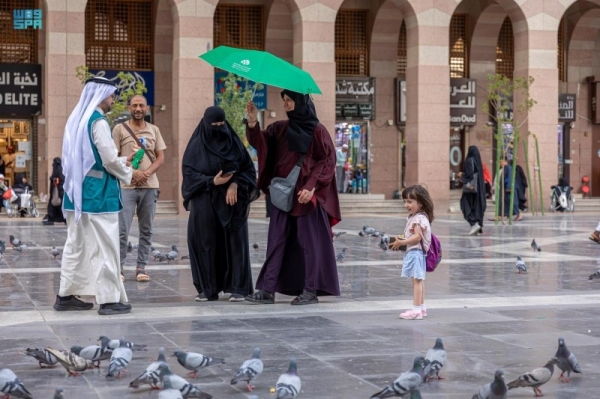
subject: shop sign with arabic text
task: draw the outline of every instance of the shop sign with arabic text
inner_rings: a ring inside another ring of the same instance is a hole
[[[2,63],[0,66],[0,115],[32,115],[41,112],[41,108],[42,100],[41,96],[42,80],[42,68],[40,64],[10,63]]]

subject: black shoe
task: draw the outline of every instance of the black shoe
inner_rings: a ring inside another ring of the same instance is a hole
[[[43,220],[42,223],[44,225],[54,225],[54,222],[53,221]]]
[[[123,314],[130,313],[132,306],[129,304],[125,304],[118,302],[120,303],[112,303],[104,304],[100,305],[100,309],[98,310],[98,314],[103,315],[110,315]]]
[[[318,298],[315,292],[305,290],[302,294],[295,298],[291,303],[291,305],[306,305],[318,303]]]
[[[88,303],[84,302],[73,296],[69,296],[61,297],[57,295],[55,304],[54,304],[53,308],[58,311],[74,311],[89,310],[93,308],[93,303]]]

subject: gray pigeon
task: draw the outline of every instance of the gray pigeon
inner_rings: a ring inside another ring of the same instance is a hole
[[[301,382],[300,378],[297,373],[297,362],[296,358],[292,357],[287,372],[281,375],[278,380],[275,387],[276,391],[276,399],[293,398],[299,394],[301,390]]]
[[[600,279],[600,271],[598,271],[594,273],[588,277],[588,280],[599,279]]]
[[[159,373],[158,369],[161,363],[167,363],[167,361],[164,354],[165,350],[161,347],[159,350],[159,354],[157,360],[149,365],[140,376],[139,376],[134,380],[130,382],[129,387],[134,388],[139,388],[140,385],[146,384],[150,385],[154,389],[159,389],[158,384],[160,381]]]
[[[193,385],[183,378],[179,376],[172,373],[167,363],[161,363],[158,368],[162,386],[164,387],[168,380],[172,388],[180,391],[181,395],[185,398],[189,398],[212,399],[212,395],[201,391],[200,389]]]
[[[434,347],[428,350],[426,354],[425,359],[423,366],[423,375],[424,377],[423,382],[426,382],[430,379],[435,375],[437,379],[442,379],[439,375],[440,370],[443,368],[447,359],[447,354],[444,348],[443,343],[441,338],[437,338]]]
[[[183,397],[180,391],[176,389],[172,388],[172,385],[170,379],[164,379],[163,386],[162,390],[159,393],[158,399],[183,399]]]
[[[0,392],[5,394],[6,398],[10,397],[19,398],[29,399],[33,398],[30,392],[26,389],[21,381],[15,374],[13,371],[7,368],[0,368]]]
[[[347,247],[344,247],[340,253],[336,255],[336,261],[339,261],[343,263],[343,261],[345,257],[347,249]]]
[[[56,257],[60,255],[60,253],[54,245],[51,249],[51,254],[54,258],[55,260],[56,258]]]
[[[13,247],[17,247],[21,245],[22,244],[20,240],[14,236],[13,235],[9,235],[10,242]]]
[[[385,234],[378,231],[374,231],[372,234],[372,236],[377,238],[381,236],[383,234]]]
[[[161,254],[161,252],[153,247],[152,245],[151,248],[151,254],[154,258],[156,261]]]
[[[95,367],[100,367],[100,362],[103,360],[107,360],[111,358],[112,350],[108,348],[101,346],[96,345],[92,345],[84,347],[75,345],[70,348],[71,351],[85,359],[92,361]]]
[[[101,341],[101,345],[110,349],[117,349],[120,345],[120,340],[112,340],[105,336],[100,336],[98,340]],[[147,351],[147,345],[143,344],[136,344],[127,340],[126,342],[127,347],[133,351]]]
[[[491,382],[480,387],[479,392],[473,395],[471,399],[505,399],[507,396],[508,388],[503,378],[504,370],[496,370],[495,375],[494,381]]]
[[[342,234],[343,235],[347,233],[344,231],[341,231],[333,233],[333,235],[335,238],[339,238]]]
[[[238,370],[236,374],[230,383],[233,385],[237,384],[240,381],[245,381],[248,391],[251,392],[254,387],[250,382],[263,372],[263,363],[260,357],[260,348],[256,347],[254,350],[253,356],[251,359],[244,361]]]
[[[197,353],[193,352],[186,352],[179,350],[174,352],[173,356],[177,358],[179,364],[188,370],[192,370],[187,375],[192,378],[196,378],[198,370],[202,368],[211,366],[217,364],[225,363],[225,360],[220,358],[214,358]]]
[[[130,362],[132,358],[132,351],[127,345],[127,343],[122,336],[119,341],[120,341],[120,346],[113,350],[110,360],[110,363],[107,376],[106,377],[107,379],[120,378],[121,373],[126,369]]]
[[[45,349],[41,348],[26,348],[26,355],[35,358],[39,363],[40,368],[43,368],[44,363],[48,367],[56,365],[58,361],[54,355],[53,355]]]
[[[130,241],[128,241],[127,248],[126,250],[128,255],[130,253],[134,250],[133,249],[132,245]]]
[[[525,273],[527,273],[527,268],[525,264],[525,263],[520,256],[517,256],[516,267],[518,271],[518,274]]]
[[[385,235],[382,235],[381,238],[379,245],[379,246],[382,250],[387,251],[389,248],[390,243],[390,239],[389,236]]]
[[[535,251],[541,252],[541,248],[537,243],[535,239],[533,239],[531,243],[531,248]]]
[[[562,370],[562,372],[559,377],[559,381],[566,383],[570,382],[570,373],[573,372],[578,373],[582,373],[581,369],[574,354],[568,349],[565,343],[564,338],[558,338],[558,348],[555,357],[557,360],[557,367]],[[564,372],[568,373],[566,377],[563,377]]]
[[[55,394],[53,399],[64,399],[63,393],[62,395],[63,389],[61,388],[56,388],[55,390]]]
[[[172,245],[171,249],[172,250],[165,255],[165,256],[168,262],[169,263],[171,262],[169,261],[175,260],[177,259],[179,255],[178,250],[176,245]]]
[[[373,395],[370,399],[382,399],[392,397],[403,397],[408,393],[413,391],[419,389],[423,379],[423,373],[422,366],[424,362],[424,356],[418,356],[414,358],[413,367],[410,371],[403,373],[392,383],[379,392]]]
[[[508,384],[508,390],[519,387],[531,387],[534,391],[535,397],[543,396],[540,386],[546,383],[551,379],[554,369],[554,365],[559,361],[555,358],[553,358],[548,361],[544,367],[534,369],[533,371],[524,374]]]
[[[362,233],[363,231],[364,235],[369,236],[373,235],[375,233],[375,229],[368,226],[363,226]]]
[[[5,254],[6,248],[5,242],[0,240],[0,259],[2,259],[4,252]]]
[[[45,350],[52,354],[57,360],[67,371],[71,375],[78,375],[82,372],[88,369],[93,367],[93,363],[89,360],[85,359],[74,353],[69,351],[63,351],[47,347]]]
[[[28,249],[28,246],[24,244],[21,244],[21,245],[14,247],[13,248],[13,249],[18,251],[19,252],[23,252]]]

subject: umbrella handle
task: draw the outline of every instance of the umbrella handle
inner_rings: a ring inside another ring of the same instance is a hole
[[[244,124],[248,123],[248,115],[247,111],[244,115],[243,122]],[[256,92],[257,84],[255,83],[252,95],[251,100],[252,101]]]

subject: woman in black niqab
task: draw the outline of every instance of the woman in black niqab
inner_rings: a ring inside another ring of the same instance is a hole
[[[486,196],[485,185],[483,175],[483,168],[479,151],[476,146],[470,146],[466,157],[464,169],[461,176],[461,182],[464,184],[471,182],[476,175],[476,182],[477,192],[470,193],[463,191],[460,203],[461,208],[464,218],[471,224],[471,229],[468,235],[476,235],[482,231],[484,215],[486,208]]]
[[[53,159],[52,173],[49,179],[50,181],[50,189],[47,210],[47,218],[41,222],[46,225],[52,225],[55,223],[66,223],[62,211],[62,200],[64,195],[64,191],[63,187],[65,179],[63,172],[61,158],[57,157]],[[59,205],[56,199],[61,200]],[[53,205],[52,202],[54,202],[58,205]],[[54,191],[56,186],[56,192]],[[55,194],[57,195],[55,199]]]
[[[190,261],[194,284],[198,293],[196,301],[217,300],[220,292],[231,293],[230,301],[241,300],[253,292],[249,250],[247,220],[251,202],[258,198],[259,193],[256,187],[256,171],[251,158],[240,139],[226,120],[224,111],[218,107],[209,107],[192,135],[183,156],[182,165],[182,192],[184,208],[190,212],[188,223],[188,242]],[[215,185],[215,178],[221,171],[221,178],[230,172],[234,175],[224,184]],[[237,201],[232,206],[226,203],[228,189],[235,193],[237,184]]]

